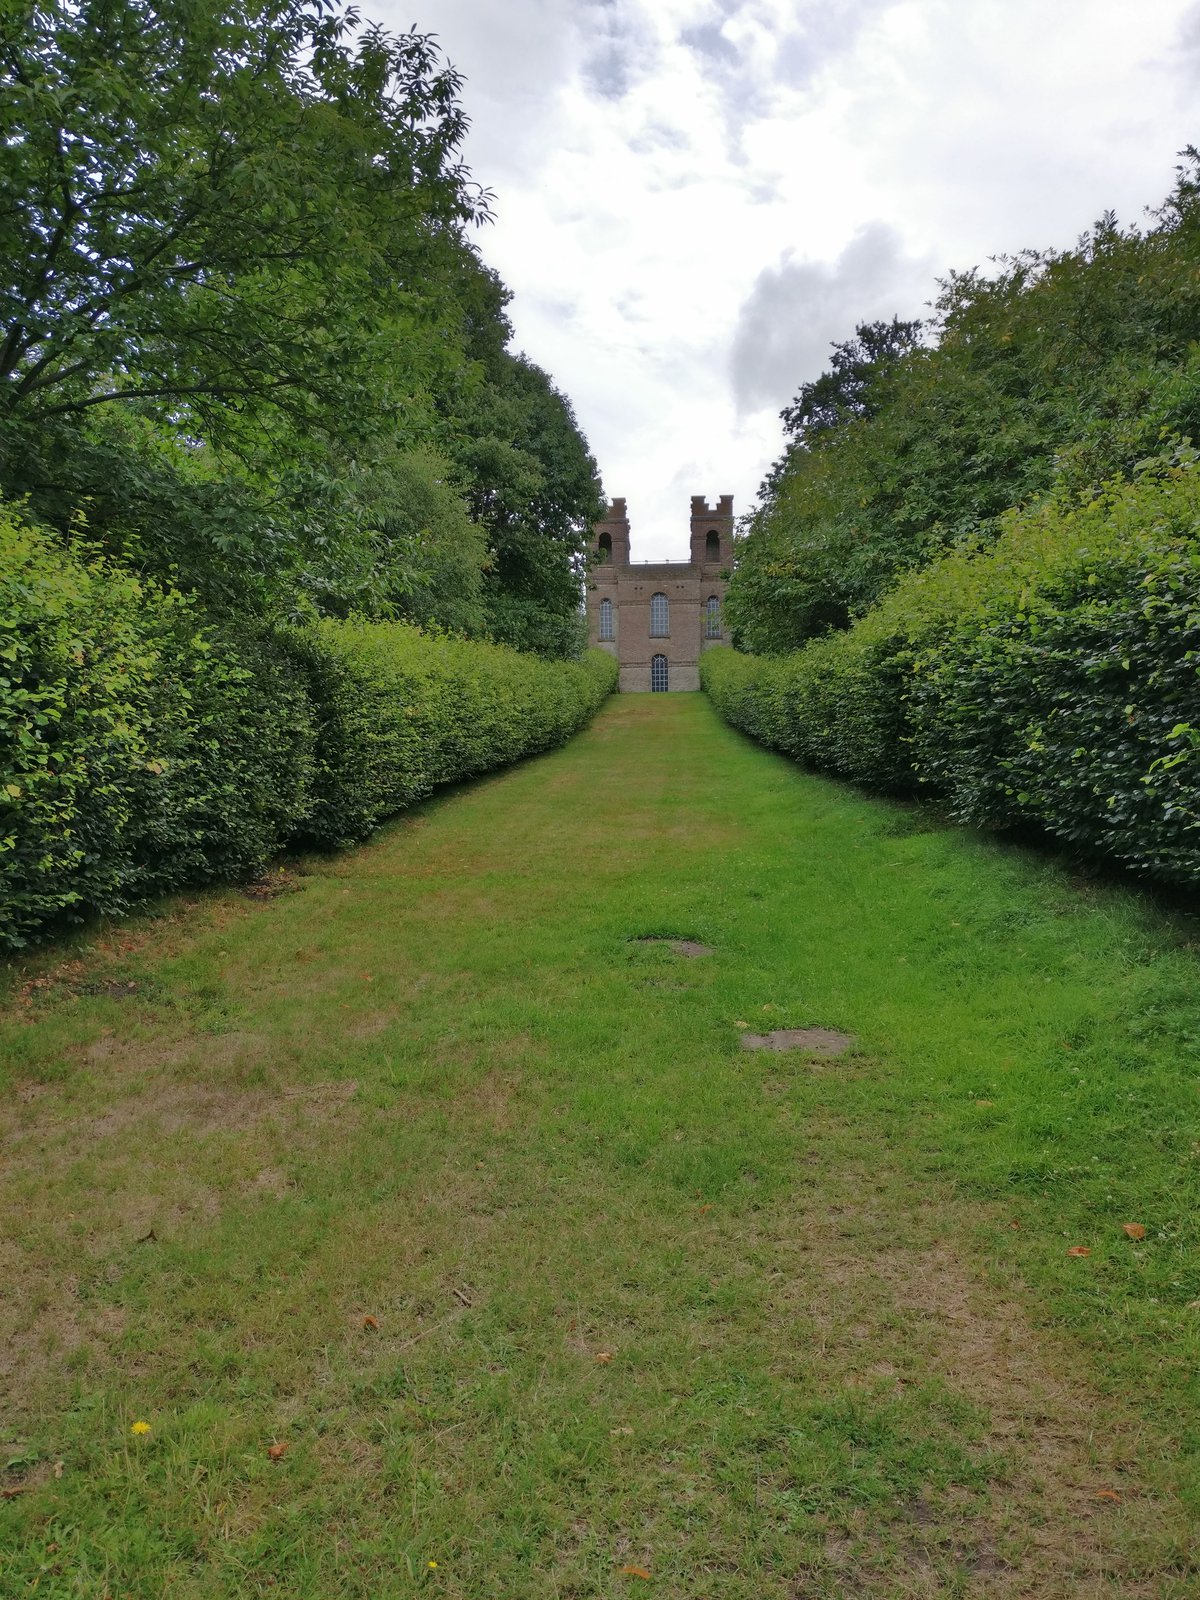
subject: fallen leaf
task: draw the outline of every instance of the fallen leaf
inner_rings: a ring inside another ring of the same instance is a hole
[[[621,1575],[639,1578],[645,1580],[649,1580],[651,1576],[650,1571],[643,1567],[635,1565],[626,1565],[621,1567],[620,1571]]]
[[[1079,1245],[1075,1245],[1067,1249],[1066,1254],[1070,1257],[1086,1257],[1091,1255],[1091,1248]]]
[[[742,1020],[738,1020],[733,1024],[736,1028],[745,1030],[749,1028],[748,1022]]]
[[[699,1209],[701,1215],[707,1214],[708,1212],[712,1210],[712,1203],[707,1203],[702,1205]]]
[[[378,1329],[379,1325],[378,1321],[374,1315],[368,1314],[363,1316],[362,1324],[365,1329]]]
[[[288,1444],[285,1440],[273,1444],[267,1448],[267,1456],[273,1461],[281,1460],[288,1448]]]
[[[613,1359],[612,1353],[605,1351],[601,1351],[595,1357],[596,1364],[610,1364]]]
[[[632,1426],[621,1426],[610,1430],[610,1435],[615,1437],[618,1436],[631,1436],[633,1432]]]
[[[1010,1230],[1017,1231],[1021,1230],[1021,1224],[1019,1220],[1014,1218],[1010,1221],[1009,1226]]]
[[[26,1492],[26,1485],[13,1485],[0,1490],[0,1499],[10,1500]]]
[[[1095,1498],[1121,1504],[1121,1495],[1110,1489],[1102,1489],[1095,1492]]]
[[[1123,1231],[1131,1240],[1140,1241],[1146,1237],[1146,1230],[1145,1226],[1139,1223],[1127,1223],[1123,1225]]]
[[[61,1479],[65,1466],[64,1460],[60,1459],[55,1462],[53,1470],[53,1475],[55,1479]]]
[[[976,1106],[982,1108],[990,1108],[994,1106],[995,1102],[989,1099],[978,1099],[974,1102]]]

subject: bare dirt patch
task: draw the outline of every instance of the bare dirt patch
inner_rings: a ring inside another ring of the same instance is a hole
[[[998,1461],[982,1509],[976,1496],[916,1496],[882,1526],[851,1510],[829,1533],[824,1561],[801,1578],[795,1595],[858,1594],[883,1596],[986,1595],[997,1600],[1098,1600],[1102,1596],[1160,1596],[1162,1571],[1148,1548],[1178,1517],[1178,1507],[1155,1500],[1132,1476],[1129,1463],[1137,1457],[1136,1425],[1117,1406],[1070,1378],[1068,1353],[1035,1327],[1016,1302],[989,1284],[955,1246],[936,1238],[894,1240],[889,1197],[874,1195],[867,1205],[826,1207],[796,1220],[796,1249],[778,1237],[783,1273],[775,1314],[812,1317],[840,1386],[877,1395],[936,1380],[986,1418],[979,1456]],[[927,1208],[919,1217],[935,1234],[938,1220]]]
[[[241,886],[241,893],[248,898],[261,901],[273,900],[283,895],[300,892],[303,885],[294,873],[285,868],[280,867],[265,874],[260,878]]]
[[[108,1115],[117,1078],[127,1083],[141,1083],[126,1105],[152,1104],[155,1092],[183,1088],[166,1075],[184,1068],[192,1061],[202,1062],[208,1075],[229,1071],[262,1052],[265,1042],[261,1035],[234,1031],[216,1035],[190,1036],[182,1040],[158,1037],[122,1037],[107,1029],[98,1037],[74,1048],[71,1053],[83,1066],[103,1069],[96,1091],[110,1102],[101,1116]],[[65,1132],[87,1126],[89,1119],[81,1114],[60,1086],[33,1082],[18,1085],[9,1104],[0,1107],[0,1146],[16,1147],[30,1139],[57,1138]]]
[[[23,1252],[14,1243],[4,1242],[0,1244],[0,1270],[6,1289],[4,1313],[0,1320],[0,1379],[12,1402],[9,1411],[10,1423],[23,1408],[23,1398],[47,1377],[61,1373],[63,1363],[85,1345],[111,1346],[123,1333],[126,1320],[124,1311],[117,1307],[97,1304],[81,1298],[79,1278],[72,1272],[52,1280],[31,1268]]]
[[[292,1181],[284,1171],[277,1167],[267,1167],[260,1170],[250,1182],[244,1186],[246,1193],[257,1195],[265,1195],[275,1198],[280,1198],[294,1187]]]
[[[781,1051],[797,1050],[824,1057],[836,1056],[851,1048],[855,1042],[853,1036],[825,1028],[803,1028],[799,1029],[779,1029],[763,1034],[745,1032],[740,1035],[742,1049]]]
[[[369,1040],[384,1032],[396,1022],[400,1012],[379,1010],[364,1014],[348,1022],[344,1028],[344,1037],[356,1040]]]
[[[194,931],[197,902],[181,899],[169,914],[151,915],[96,936],[81,953],[55,960],[53,948],[29,953],[28,964],[14,970],[11,989],[0,995],[0,1013],[10,1008],[17,1015],[75,995],[121,998],[148,997],[154,986],[149,977],[130,978],[127,963],[151,950],[162,955]]]
[[[117,1102],[102,1113],[74,1126],[89,1142],[121,1137],[144,1125],[152,1127],[158,1135],[173,1135],[185,1132],[202,1137],[226,1130],[240,1130],[261,1117],[270,1098],[265,1091],[235,1091],[191,1085],[159,1084]]]
[[[337,1111],[348,1104],[357,1093],[358,1084],[356,1079],[338,1079],[309,1084],[290,1086],[283,1089],[279,1097],[284,1103],[299,1104],[306,1108]]]
[[[64,1148],[63,1153],[93,1148],[100,1141],[125,1138],[135,1129],[151,1127],[160,1135],[186,1134],[203,1137],[223,1132],[243,1132],[287,1106],[337,1113],[357,1092],[357,1080],[349,1079],[273,1088],[249,1089],[210,1084],[180,1083],[168,1080],[147,1083],[95,1115],[60,1118],[39,1117],[0,1136],[0,1142],[12,1149],[37,1140],[43,1156],[48,1137]]]
[[[82,1047],[79,1053],[87,1063],[104,1063],[109,1070],[131,1071],[148,1070],[184,1064],[191,1059],[201,1060],[209,1070],[228,1067],[262,1050],[267,1042],[263,1035],[237,1030],[217,1034],[191,1035],[182,1040],[120,1037],[109,1031]]]
[[[252,1089],[171,1081],[151,1074],[135,1089],[96,1113],[66,1117],[36,1116],[0,1141],[5,1153],[5,1207],[20,1214],[28,1236],[46,1241],[41,1256],[0,1240],[0,1386],[10,1398],[9,1419],[35,1410],[41,1393],[61,1380],[66,1360],[78,1361],[81,1374],[108,1367],[126,1322],[123,1310],[97,1302],[96,1290],[125,1261],[179,1237],[204,1238],[217,1222],[229,1197],[283,1197],[294,1185],[282,1167],[267,1164],[293,1145],[320,1136],[352,1111],[357,1079]],[[217,1167],[208,1140],[222,1140]],[[44,1102],[25,1108],[26,1115],[47,1110]]]
[[[482,1076],[474,1086],[463,1096],[462,1104],[481,1119],[484,1125],[495,1131],[505,1131],[512,1127],[514,1120],[513,1099],[520,1092],[521,1074],[493,1069]]]
[[[80,995],[97,996],[113,999],[123,999],[132,998],[142,993],[145,986],[140,980],[108,978],[80,984],[77,991]]]
[[[715,948],[690,937],[659,935],[642,935],[635,938],[632,943],[666,945],[675,954],[689,958],[698,958],[715,954]]]

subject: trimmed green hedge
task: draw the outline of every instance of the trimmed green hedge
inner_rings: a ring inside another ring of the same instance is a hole
[[[617,665],[608,653],[591,650],[581,662],[552,662],[499,645],[429,637],[402,623],[324,621],[290,637],[293,659],[304,668],[318,716],[317,769],[310,809],[300,833],[322,846],[339,846],[362,838],[386,817],[428,794],[437,785],[461,780],[562,743],[586,723],[616,685]]]
[[[723,716],[752,735],[810,765],[889,792],[937,794],[959,821],[995,826],[1035,825],[1060,840],[1150,876],[1187,884],[1200,883],[1200,756],[1194,756],[1189,726],[1200,719],[1200,473],[1186,454],[1181,463],[1107,485],[1103,494],[1084,503],[1051,502],[1007,515],[1000,541],[985,552],[960,552],[911,574],[856,626],[785,657],[759,658],[712,650],[702,658],[702,682]]]
[[[427,637],[408,625],[329,622],[275,636],[213,627],[189,601],[89,552],[67,555],[57,541],[0,505],[0,949],[17,949],[47,922],[124,910],[133,900],[179,886],[254,875],[288,842],[343,844],[363,837],[383,819],[441,784],[465,778],[566,740],[615,686],[615,662],[598,651],[582,663],[550,663],[498,646]]]

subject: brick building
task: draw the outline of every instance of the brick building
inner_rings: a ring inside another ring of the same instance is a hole
[[[722,495],[713,509],[702,495],[691,498],[689,562],[631,562],[630,535],[625,499],[614,499],[605,518],[594,526],[587,586],[588,642],[615,655],[620,667],[619,688],[625,692],[698,690],[698,663],[702,650],[722,640],[722,607],[732,552],[734,519],[732,495]]]

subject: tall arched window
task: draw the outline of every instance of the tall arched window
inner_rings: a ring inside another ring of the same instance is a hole
[[[668,688],[668,668],[667,657],[662,654],[657,654],[652,657],[651,668],[651,692],[666,692]]]
[[[720,604],[718,596],[712,595],[707,599],[705,607],[705,637],[709,639],[716,639],[721,637],[720,622]]]
[[[666,593],[659,592],[652,595],[650,610],[650,637],[665,637],[669,635],[669,607]]]
[[[613,614],[613,605],[611,599],[605,598],[600,601],[599,618],[599,640],[604,641],[614,641]]]
[[[611,562],[612,556],[612,542],[611,537],[607,532],[601,534],[598,541],[599,562],[605,564]]]
[[[714,563],[720,561],[720,536],[716,530],[709,530],[706,536],[706,547],[705,558],[707,562]]]

